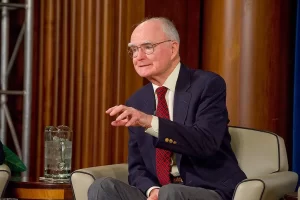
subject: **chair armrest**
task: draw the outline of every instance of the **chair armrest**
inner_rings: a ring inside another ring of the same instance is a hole
[[[2,197],[3,196],[7,185],[11,175],[11,172],[9,168],[6,164],[2,164],[1,166],[0,164],[0,197]]]
[[[88,189],[95,179],[103,177],[111,177],[122,181],[126,183],[128,183],[128,164],[116,164],[112,165],[108,165],[95,167],[81,169],[74,171],[71,175],[71,183],[74,195],[75,195],[75,199],[80,200],[86,200],[88,199],[87,195]]]
[[[264,176],[255,178],[247,179],[238,184],[235,191],[234,196],[234,200],[270,200],[283,198],[284,194],[289,193],[294,191],[298,180],[298,176],[296,173],[289,171],[283,172],[278,172]]]
[[[233,199],[234,200],[261,200],[265,187],[265,185],[263,181],[259,179],[247,179],[245,180],[244,180],[238,184],[234,192]]]

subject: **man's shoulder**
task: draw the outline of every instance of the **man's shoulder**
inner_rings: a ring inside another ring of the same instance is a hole
[[[218,80],[218,78],[223,79],[220,75],[214,72],[210,71],[203,70],[201,69],[197,69],[196,71],[195,69],[194,75],[193,73],[194,77],[198,77],[196,78],[200,77],[206,80],[209,80],[217,78]]]
[[[205,85],[210,83],[211,82],[218,82],[224,84],[225,84],[225,80],[218,74],[216,72],[208,71],[200,69],[188,69],[191,73],[191,79],[192,83],[197,84]]]
[[[215,72],[199,69],[193,69],[188,67],[187,65],[183,64],[181,66],[183,70],[190,73],[193,79],[194,78],[200,78],[204,80],[208,80],[212,79],[217,78],[223,79],[220,75]]]

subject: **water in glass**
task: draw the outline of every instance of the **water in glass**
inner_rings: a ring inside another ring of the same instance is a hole
[[[57,128],[52,126],[48,126],[45,130],[45,146],[44,167],[45,165],[44,174],[44,178],[61,179],[69,179],[71,172],[72,149],[72,132],[70,128],[66,126],[58,126]]]

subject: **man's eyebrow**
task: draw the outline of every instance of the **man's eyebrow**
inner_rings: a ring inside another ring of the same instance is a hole
[[[152,42],[148,41],[146,41],[142,43],[139,45],[148,44],[150,44],[148,43],[152,44]],[[138,45],[136,45],[132,43],[128,43],[128,47],[136,46],[140,46]]]

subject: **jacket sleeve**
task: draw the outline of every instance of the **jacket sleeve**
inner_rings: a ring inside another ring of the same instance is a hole
[[[136,133],[132,133],[132,129],[129,128],[130,135],[129,144],[128,143],[129,149],[128,147],[129,153],[128,151],[129,156],[128,160],[129,170],[129,174],[128,181],[129,179],[129,184],[136,187],[142,191],[145,195],[148,189],[153,186],[159,186],[157,178],[150,173],[147,169],[144,162],[139,150],[137,142],[135,138]]]
[[[227,123],[228,125],[228,115],[226,105],[226,88],[225,81],[219,76],[215,76],[207,81],[202,92],[196,92],[191,95],[199,94],[196,101],[198,105],[194,106],[195,109],[188,111],[188,115],[193,116],[193,122],[188,122],[188,125],[179,123],[164,119],[159,118],[159,137],[155,147],[162,148],[185,155],[197,157],[202,159],[211,156],[216,153],[219,149],[225,134],[228,130]],[[166,138],[176,141],[176,144],[165,142]]]

